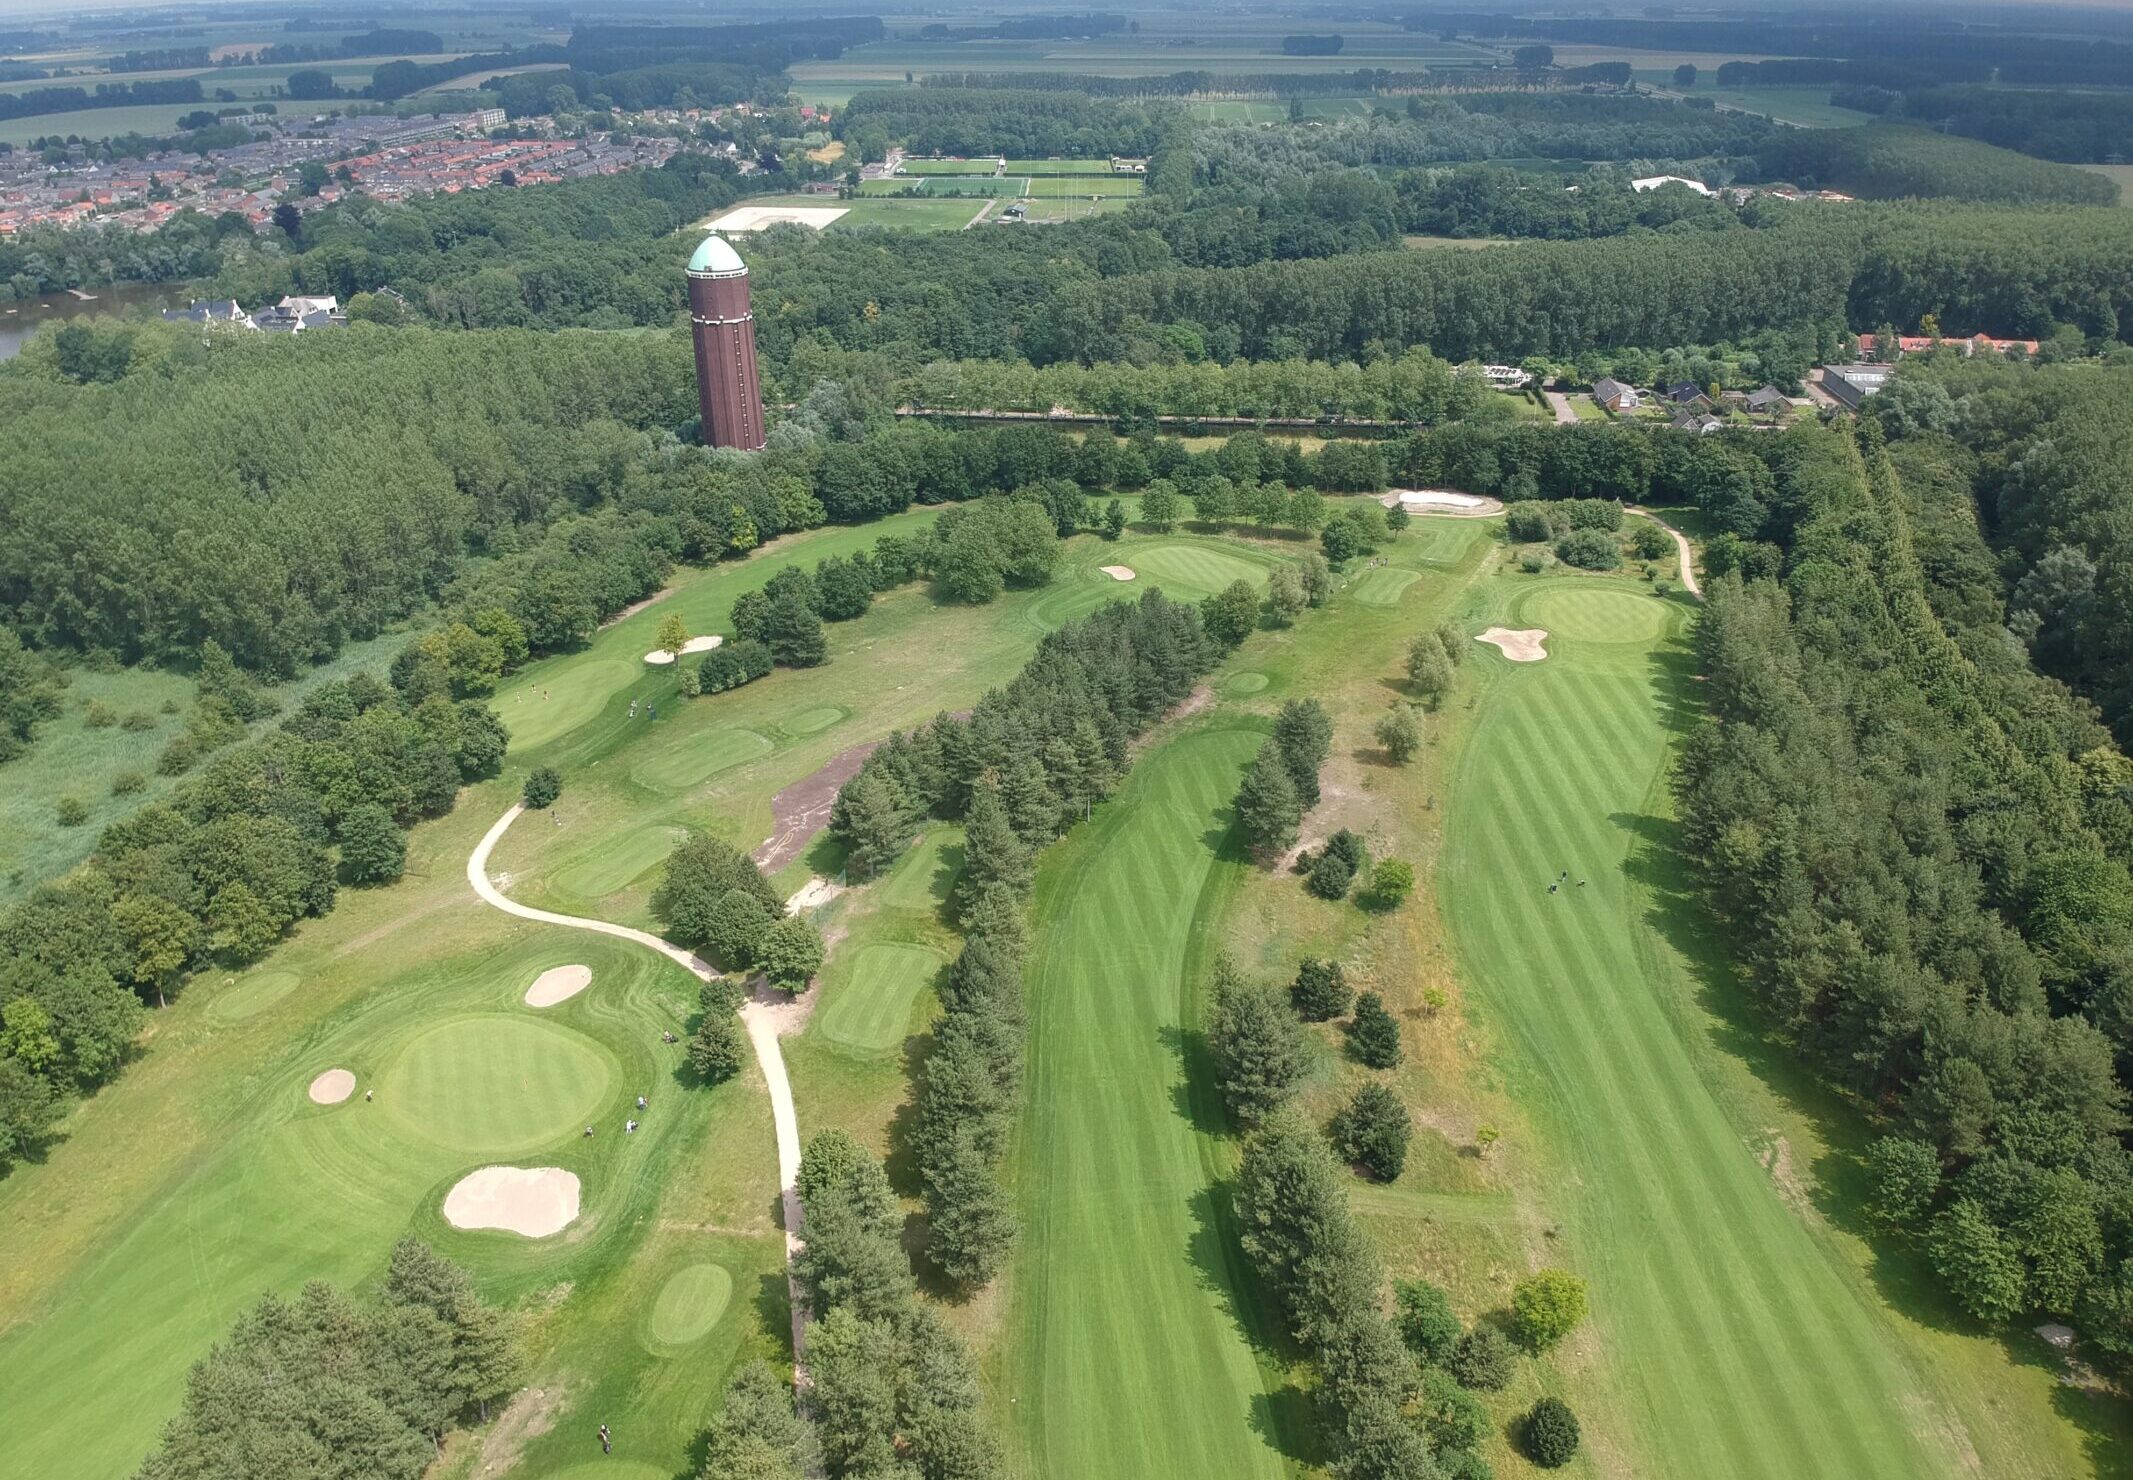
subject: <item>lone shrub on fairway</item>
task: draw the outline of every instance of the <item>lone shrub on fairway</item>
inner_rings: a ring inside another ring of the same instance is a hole
[[[1512,1294],[1511,1319],[1513,1335],[1531,1351],[1539,1353],[1562,1341],[1583,1319],[1588,1308],[1585,1281],[1561,1269],[1545,1268],[1517,1283]]]
[[[699,697],[702,691],[700,673],[699,669],[679,664],[677,676],[677,691],[683,698],[692,698]]]
[[[1451,688],[1455,678],[1454,664],[1433,633],[1423,633],[1411,642],[1406,665],[1409,682],[1416,695],[1434,708]]]
[[[1938,1188],[1942,1170],[1939,1153],[1931,1144],[1907,1137],[1883,1136],[1869,1147],[1868,1165],[1874,1184],[1872,1210],[1877,1219],[1892,1229],[1912,1226],[1930,1207]]]
[[[785,916],[770,924],[758,940],[755,951],[755,963],[764,973],[772,986],[796,994],[804,990],[822,965],[824,950],[823,938],[812,924],[795,916]]]
[[[1353,996],[1340,963],[1306,957],[1301,963],[1291,988],[1292,1001],[1298,1013],[1308,1021],[1324,1021],[1344,1015],[1348,1011]]]
[[[689,640],[689,634],[686,622],[678,613],[670,613],[661,619],[657,630],[656,645],[659,650],[678,657]]]
[[[1521,1446],[1532,1461],[1542,1468],[1557,1468],[1568,1463],[1577,1450],[1580,1438],[1578,1421],[1568,1406],[1555,1397],[1543,1397],[1537,1401],[1525,1416],[1520,1429]]]
[[[1413,866],[1402,860],[1387,859],[1380,862],[1372,872],[1367,890],[1359,899],[1368,908],[1382,912],[1397,908],[1412,891],[1415,881]]]
[[[55,819],[61,827],[78,827],[87,821],[89,814],[88,806],[80,797],[65,795],[59,798],[55,805]]]
[[[1661,558],[1673,550],[1674,542],[1668,533],[1649,521],[1642,521],[1632,536],[1632,543],[1637,554],[1641,559],[1652,560]]]
[[[1385,1008],[1379,994],[1365,992],[1357,999],[1354,1015],[1348,1031],[1348,1051],[1357,1061],[1376,1069],[1390,1069],[1400,1062],[1401,1050],[1397,1023]]]
[[[1422,747],[1423,731],[1420,719],[1414,706],[1396,703],[1375,727],[1375,736],[1395,764],[1408,764]]]
[[[1409,1115],[1396,1095],[1382,1084],[1368,1083],[1359,1088],[1348,1104],[1336,1113],[1329,1128],[1331,1139],[1344,1158],[1363,1167],[1372,1178],[1385,1183],[1397,1179],[1402,1169],[1412,1131]]]
[[[1445,1366],[1462,1385],[1480,1391],[1500,1391],[1510,1383],[1516,1371],[1516,1354],[1511,1342],[1493,1325],[1479,1325],[1459,1339]]]
[[[1227,955],[1216,957],[1212,978],[1212,998],[1208,1018],[1208,1041],[1215,1063],[1217,1084],[1229,1111],[1240,1123],[1255,1123],[1281,1102],[1303,1075],[1306,1065],[1302,1036],[1293,1015],[1271,987],[1246,979]]]
[[[562,789],[561,777],[553,767],[540,767],[531,772],[525,781],[522,792],[523,803],[528,809],[541,810],[552,805],[560,796]]]
[[[1462,1335],[1462,1328],[1445,1291],[1428,1280],[1399,1281],[1395,1286],[1396,1326],[1403,1341],[1418,1358],[1427,1363],[1442,1364],[1450,1357]]]
[[[339,832],[341,873],[348,882],[359,885],[388,882],[399,878],[404,871],[406,847],[404,835],[384,808],[373,803],[351,807],[342,819]]]
[[[688,1042],[687,1056],[693,1070],[707,1083],[720,1083],[739,1072],[744,1060],[744,1034],[736,1015],[729,1009],[707,1009],[697,1029]]]

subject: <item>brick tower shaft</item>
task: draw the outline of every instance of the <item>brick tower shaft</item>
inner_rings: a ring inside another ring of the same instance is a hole
[[[687,266],[688,290],[702,419],[700,438],[705,445],[755,450],[766,445],[747,269],[729,244],[714,235],[701,244]]]

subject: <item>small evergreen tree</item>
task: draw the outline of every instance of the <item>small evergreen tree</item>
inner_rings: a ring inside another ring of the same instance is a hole
[[[1353,995],[1339,962],[1306,957],[1301,963],[1291,988],[1292,1002],[1300,1016],[1309,1021],[1325,1021],[1348,1013]]]
[[[1578,1422],[1568,1406],[1555,1397],[1543,1397],[1537,1401],[1525,1416],[1521,1426],[1521,1445],[1528,1457],[1538,1466],[1552,1469],[1567,1464],[1575,1454],[1581,1438]]]
[[[1354,868],[1344,857],[1330,850],[1325,850],[1315,859],[1306,880],[1306,887],[1317,897],[1331,901],[1339,900],[1345,897],[1354,876]]]
[[[988,780],[975,788],[966,818],[963,871],[956,886],[960,903],[966,909],[992,885],[1002,885],[1017,896],[1026,894],[1034,878],[1031,851],[1014,828],[999,788]]]
[[[1458,1339],[1446,1363],[1447,1368],[1462,1385],[1478,1391],[1500,1391],[1510,1383],[1516,1372],[1516,1353],[1508,1338],[1493,1325],[1478,1325]]]
[[[1403,1341],[1418,1358],[1427,1363],[1442,1364],[1450,1357],[1462,1335],[1461,1325],[1451,1306],[1449,1298],[1441,1288],[1426,1280],[1399,1281],[1395,1287],[1396,1324]]]
[[[1216,1068],[1216,1081],[1231,1114],[1244,1124],[1256,1122],[1285,1098],[1304,1073],[1307,1061],[1297,1020],[1272,988],[1246,979],[1229,957],[1221,954],[1214,963],[1207,1033]]]
[[[1334,1117],[1328,1131],[1333,1143],[1347,1161],[1362,1166],[1372,1178],[1383,1183],[1396,1180],[1403,1168],[1412,1129],[1407,1111],[1396,1095],[1383,1084],[1366,1082]]]
[[[1319,771],[1330,752],[1333,724],[1324,709],[1314,698],[1285,702],[1277,717],[1274,736],[1302,807],[1307,811],[1320,801]]]
[[[1279,853],[1295,841],[1303,810],[1277,741],[1269,739],[1246,774],[1235,801],[1236,818],[1248,846],[1257,854],[1270,855]]]
[[[1106,539],[1114,541],[1121,537],[1127,528],[1127,518],[1120,500],[1113,498],[1107,505],[1104,516],[1103,532]]]
[[[1349,1053],[1359,1062],[1376,1069],[1391,1069],[1401,1061],[1401,1049],[1398,1026],[1376,993],[1365,992],[1358,997],[1348,1033]]]

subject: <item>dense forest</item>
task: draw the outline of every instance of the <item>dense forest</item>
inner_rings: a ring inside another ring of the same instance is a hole
[[[2133,492],[2127,457],[2133,446],[2133,371],[2085,366],[2025,368],[1943,354],[1909,361],[1889,404],[1874,407],[1902,454],[1943,470],[1945,478],[1974,490],[1978,510],[2006,578],[2005,621],[2045,669],[2097,702],[2123,744],[2133,744]],[[1996,613],[2002,602],[1996,585],[1990,599]]]
[[[2044,159],[2073,163],[2108,163],[2133,153],[2133,98],[2123,93],[2003,89],[1980,87],[1935,87],[1901,91],[1870,85],[1847,84],[1832,89],[1832,103],[1918,123]]]
[[[2048,163],[1989,144],[1898,124],[1878,124],[1861,128],[1786,130],[1758,150],[1757,161],[1766,178],[1783,179],[1873,199],[1939,197],[2019,203],[2117,204],[2118,189],[2114,181],[2088,171]]]
[[[1873,1111],[1889,1131],[1871,1155],[1879,1216],[1918,1239],[1957,1304],[1988,1323],[2035,1311],[2079,1316],[2085,1334],[2113,1367],[2132,1355],[2133,1162],[2122,1143],[2133,968],[2133,814],[2128,764],[2088,708],[2032,671],[1981,594],[1994,580],[1959,478],[1902,475],[1870,422],[1855,447],[1849,430],[1799,429],[1761,449],[1795,521],[1777,535],[1781,571],[1716,579],[1696,643],[1710,718],[1690,736],[1679,779],[1684,847],[1742,961],[1755,1010],[1827,1079]]]

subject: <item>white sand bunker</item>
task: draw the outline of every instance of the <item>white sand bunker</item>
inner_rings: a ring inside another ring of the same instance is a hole
[[[576,1220],[580,1206],[580,1178],[564,1169],[493,1166],[480,1169],[461,1179],[449,1192],[443,1204],[443,1215],[453,1226],[464,1230],[499,1229],[532,1238],[547,1237]]]
[[[794,223],[817,229],[830,225],[847,213],[849,207],[820,207],[751,205],[736,208],[708,223],[708,229],[723,232],[749,232],[780,224]]]
[[[337,1068],[320,1073],[310,1084],[308,1090],[309,1097],[313,1102],[323,1105],[337,1104],[349,1099],[356,1086],[356,1079],[351,1071]]]
[[[713,634],[688,639],[682,649],[683,655],[692,654],[717,648],[722,644],[722,636]],[[675,662],[675,654],[663,649],[656,649],[645,654],[644,663],[656,665],[666,665]]]
[[[555,1005],[576,995],[589,987],[592,977],[591,969],[581,963],[548,968],[538,976],[523,996],[526,1005],[536,1008],[543,1008]]]
[[[1511,662],[1536,662],[1548,657],[1543,645],[1549,634],[1543,629],[1513,630],[1500,627],[1492,627],[1477,637],[1477,641],[1497,646]]]
[[[1418,512],[1479,517],[1500,512],[1503,506],[1500,500],[1493,497],[1432,489],[1428,490],[1397,490],[1386,496],[1384,501],[1388,507],[1399,506]]]
[[[1136,579],[1136,573],[1131,568],[1120,565],[1108,565],[1100,567],[1101,571],[1116,581],[1126,582]]]

